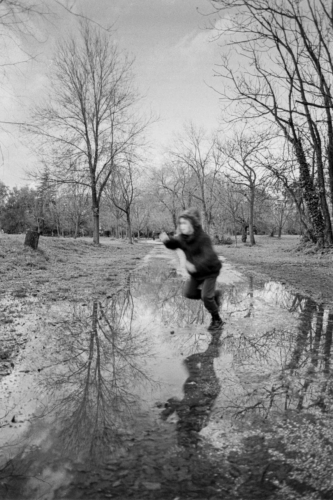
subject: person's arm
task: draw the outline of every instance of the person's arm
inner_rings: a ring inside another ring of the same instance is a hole
[[[186,268],[189,273],[192,274],[197,272],[197,267],[196,269],[195,265],[190,262],[186,260],[185,265]]]
[[[160,239],[168,249],[174,250],[178,248],[182,248],[182,246],[178,238],[170,237],[164,232],[162,232],[159,237]]]

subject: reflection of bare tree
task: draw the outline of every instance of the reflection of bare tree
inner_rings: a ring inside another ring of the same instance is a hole
[[[326,312],[322,305],[317,305],[312,299],[297,296],[292,306],[293,311],[299,311],[299,325],[294,337],[291,332],[286,332],[273,329],[261,335],[243,333],[239,338],[230,340],[230,348],[234,353],[234,361],[237,366],[238,378],[227,381],[229,393],[223,406],[224,411],[230,411],[239,416],[249,412],[255,411],[266,417],[273,410],[295,409],[299,411],[314,406],[318,406],[324,409],[331,405],[332,392],[331,357],[333,326],[333,314]]]
[[[250,297],[250,301],[247,313],[246,313],[245,317],[250,317],[253,315],[254,301],[253,299],[254,295],[254,287],[253,276],[250,276],[249,279],[249,287],[248,296]]]
[[[322,381],[320,393],[312,404],[312,406],[317,406],[326,412],[330,408],[332,408],[333,390],[332,378],[331,369],[331,352],[332,346],[333,324],[333,315],[331,312],[328,316],[326,332],[325,333],[325,339],[323,347],[323,381]]]
[[[148,348],[143,331],[132,331],[133,304],[129,290],[116,300],[114,299],[105,304],[94,302],[91,313],[87,313],[83,307],[76,307],[74,317],[63,326],[58,333],[60,349],[58,357],[59,363],[50,371],[46,371],[44,382],[48,391],[53,393],[58,422],[61,426],[61,439],[68,450],[89,451],[91,458],[102,457],[104,448],[108,450],[120,444],[120,439],[133,415],[139,411],[139,399],[134,390],[136,384],[150,381],[142,367],[142,358],[148,354]]]
[[[149,270],[144,270],[140,273],[137,273],[133,281],[133,290],[137,289],[140,290],[140,297],[149,300],[149,305],[158,310],[163,322],[167,324],[173,324],[182,327],[190,325],[202,325],[207,321],[204,309],[200,301],[192,301],[183,297],[183,289],[184,283],[174,271],[173,269],[154,266],[154,268]]]
[[[214,403],[220,391],[220,384],[214,369],[214,358],[218,357],[219,353],[219,339],[222,332],[220,331],[215,334],[205,352],[193,354],[187,357],[184,361],[189,374],[183,386],[184,396],[182,400],[175,398],[170,398],[165,409],[160,416],[165,419],[176,411],[178,417],[177,428],[179,444],[185,446],[192,444],[196,444],[198,440],[198,433],[207,423]]]
[[[300,364],[303,355],[307,348],[309,343],[308,340],[311,335],[312,337],[312,327],[313,317],[316,312],[316,303],[312,299],[308,298],[304,301],[304,305],[302,308],[300,316],[300,323],[297,337],[295,343],[294,349],[289,363],[287,364],[286,369],[290,369],[293,370],[298,368]]]
[[[145,366],[145,359],[152,350],[145,331],[139,328],[134,328],[133,313],[133,301],[131,293],[127,290],[119,293],[107,302],[95,302],[89,307],[84,304],[74,305],[72,309],[63,313],[63,319],[58,318],[59,329],[49,338],[49,348],[45,358],[45,366],[39,369],[39,390],[41,394],[41,406],[34,416],[44,417],[39,423],[37,419],[35,428],[47,429],[49,433],[47,441],[52,442],[52,457],[92,459],[98,466],[103,460],[121,453],[136,425],[141,426],[141,417],[147,418],[146,408],[139,406],[143,400],[141,391],[151,387],[152,382]],[[39,478],[43,456],[40,449],[32,445],[28,435],[26,440],[16,444],[17,448],[14,459],[8,461],[0,471],[0,497],[9,499],[28,498],[37,498],[35,487],[48,494],[50,485],[43,478]],[[31,478],[39,482],[38,486],[28,483]]]
[[[309,353],[307,367],[306,369],[304,382],[300,391],[299,392],[299,399],[297,407],[298,410],[303,409],[305,396],[312,382],[314,373],[318,366],[320,341],[323,333],[323,318],[324,310],[322,305],[317,306],[308,299],[309,305],[308,312],[302,316],[308,316],[307,321],[303,320],[300,327],[300,335],[299,342],[295,350],[289,366],[292,369],[298,365],[300,360],[300,354],[301,350],[305,349],[305,345],[309,334],[311,337],[314,332],[314,339],[311,338],[312,346]],[[313,317],[316,312],[317,309],[316,319],[317,318],[313,333],[312,325]]]

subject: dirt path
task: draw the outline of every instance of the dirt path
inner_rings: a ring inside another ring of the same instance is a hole
[[[299,238],[294,236],[284,236],[280,239],[263,236],[256,236],[256,246],[250,247],[241,243],[237,245],[216,247],[218,252],[237,266],[238,270],[248,275],[253,274],[258,279],[264,280],[271,279],[281,282],[294,291],[311,297],[315,300],[328,306],[333,307],[332,291],[333,287],[333,256],[332,252],[315,253],[311,250],[304,252],[296,251],[299,244]]]

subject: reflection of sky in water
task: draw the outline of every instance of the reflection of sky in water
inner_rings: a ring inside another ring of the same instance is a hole
[[[131,433],[138,433],[158,419],[160,413],[153,404],[172,398],[185,401],[204,400],[210,412],[213,399],[209,402],[209,380],[215,380],[213,417],[243,415],[255,411],[265,415],[288,408],[301,409],[311,405],[328,406],[331,388],[329,379],[333,321],[330,312],[306,298],[292,294],[280,283],[268,282],[262,287],[257,287],[254,281],[241,276],[226,262],[217,285],[223,290],[222,314],[226,321],[217,353],[207,358],[203,354],[212,352],[211,335],[205,331],[209,318],[201,303],[184,299],[181,294],[185,275],[177,271],[178,257],[157,245],[154,251],[131,277],[129,291],[116,293],[110,300],[76,305],[67,303],[50,306],[36,331],[31,331],[31,338],[13,373],[2,381],[3,398],[0,419],[0,443],[2,450],[0,463],[5,464],[8,458],[16,456],[16,465],[26,470],[43,470],[44,479],[50,474],[47,467],[64,457],[83,460],[85,455],[100,460],[107,454],[121,449],[123,437]],[[195,411],[187,412],[176,408],[183,433],[185,420],[197,418]],[[212,375],[205,380],[201,366],[209,366]],[[63,482],[69,478],[60,467],[58,474]],[[188,388],[194,387],[192,377],[199,391],[189,392]]]

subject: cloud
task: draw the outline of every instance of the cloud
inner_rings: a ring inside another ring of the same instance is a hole
[[[184,36],[178,43],[174,48],[176,52],[186,58],[196,59],[208,54],[210,55],[214,50],[211,43],[212,39],[211,36],[212,34],[210,30],[204,30],[199,32],[195,30],[190,33]]]
[[[196,61],[202,65],[214,65],[218,58],[221,50],[222,40],[225,39],[223,32],[231,26],[231,19],[227,16],[223,17],[220,17],[209,24],[204,28],[192,30],[191,32],[182,37],[174,47],[174,51],[185,60],[192,64]]]

